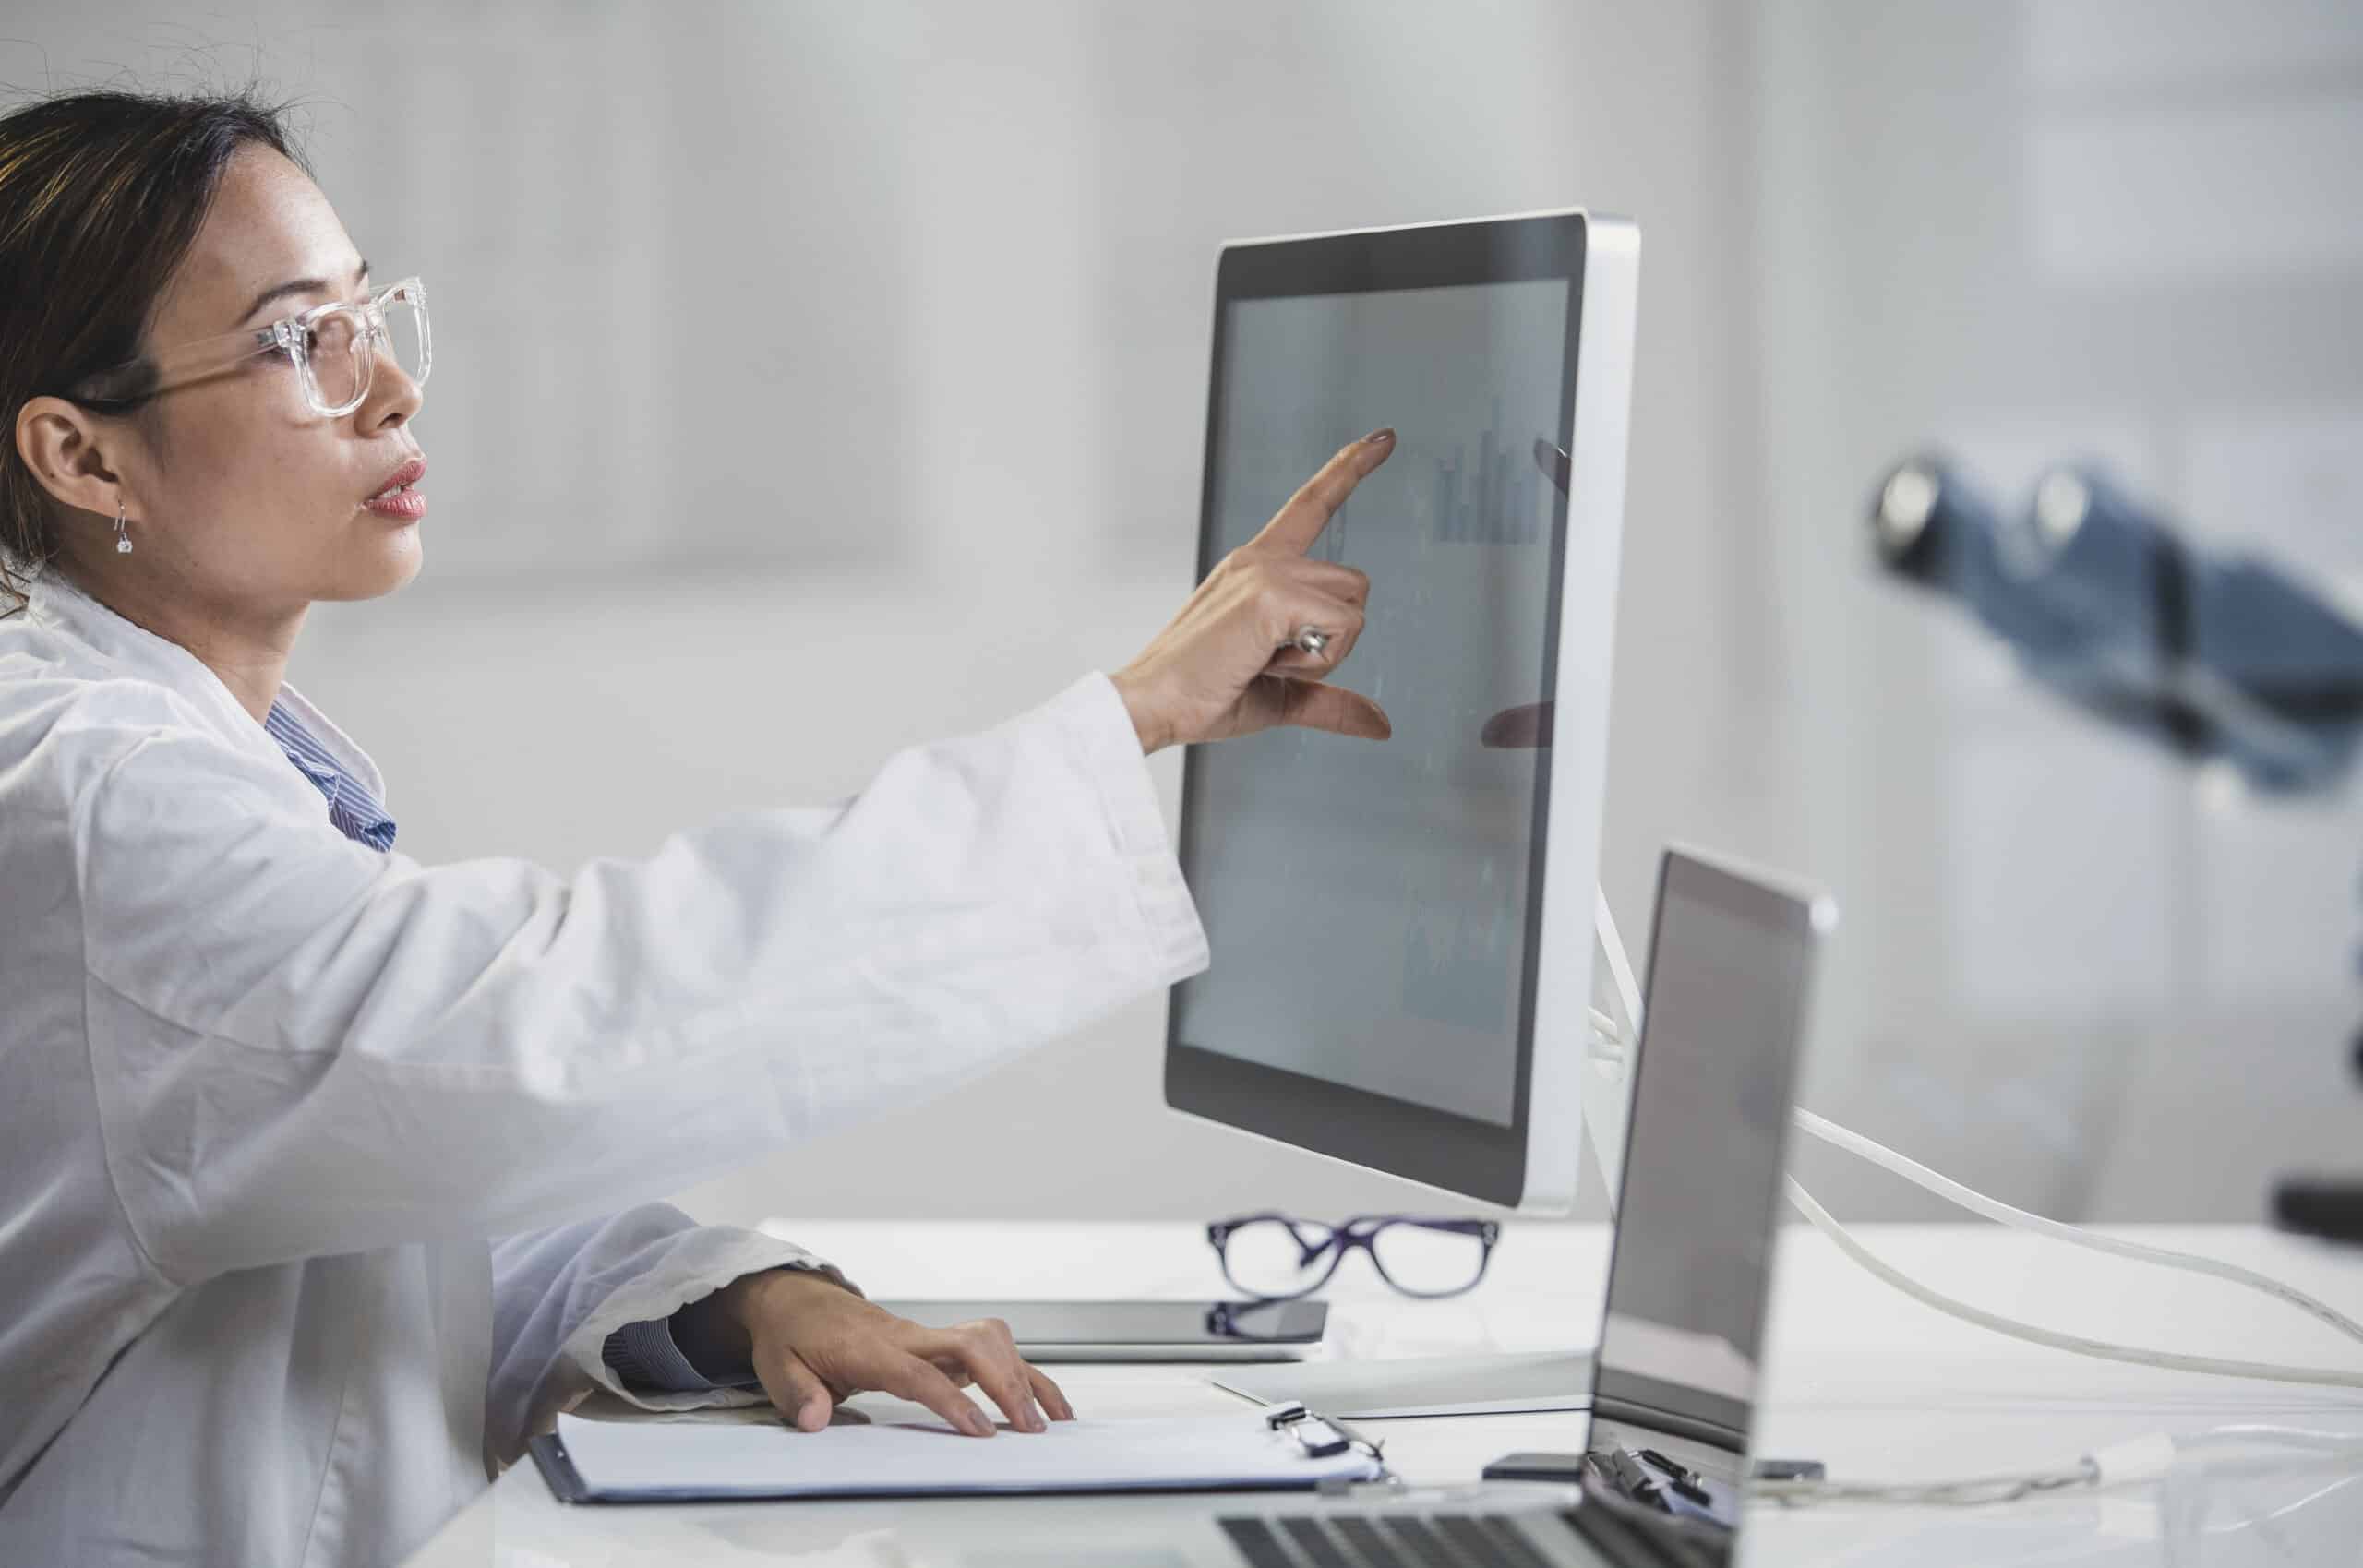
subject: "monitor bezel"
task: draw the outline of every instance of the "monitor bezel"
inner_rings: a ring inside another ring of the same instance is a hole
[[[1593,835],[1580,911],[1545,912],[1545,870],[1557,806],[1549,750],[1538,758],[1528,918],[1529,953],[1519,1000],[1512,1122],[1498,1124],[1223,1054],[1181,1039],[1178,1007],[1168,1011],[1164,1093],[1172,1107],[1291,1145],[1506,1207],[1566,1206],[1573,1199],[1574,1147],[1536,1156],[1537,1131],[1580,1143],[1575,1104],[1539,1120],[1534,1116],[1540,980],[1547,937],[1579,923],[1588,954],[1598,820],[1579,823],[1574,831]],[[1572,451],[1581,451],[1577,397],[1595,368],[1586,363],[1587,285],[1595,248],[1591,214],[1570,209],[1501,219],[1313,235],[1226,245],[1217,268],[1197,555],[1198,581],[1217,565],[1217,468],[1222,433],[1229,306],[1239,300],[1560,279],[1568,288],[1558,429]],[[1573,485],[1554,501],[1541,699],[1557,698],[1565,662],[1561,638],[1569,524],[1580,498]],[[1625,402],[1629,397],[1629,350],[1616,386],[1600,391],[1616,401],[1611,533],[1620,525]],[[1201,751],[1185,753],[1179,855],[1186,875],[1195,862],[1197,833],[1185,805],[1197,786]],[[1537,1193],[1538,1165],[1548,1169],[1550,1191]],[[1629,342],[1629,296],[1623,333],[1611,334]]]

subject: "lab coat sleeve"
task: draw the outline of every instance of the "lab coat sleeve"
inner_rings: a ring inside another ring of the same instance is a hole
[[[182,724],[137,735],[91,791],[79,834],[89,1031],[107,1166],[129,1227],[154,1266],[175,1283],[296,1258],[424,1240],[503,1236],[631,1206],[834,1127],[955,1087],[1013,1055],[1204,968],[1206,942],[1170,847],[1131,722],[1110,683],[1095,674],[1032,712],[983,734],[898,752],[858,797],[825,810],[750,812],[671,838],[645,860],[596,860],[569,879],[507,858],[428,867],[353,844],[320,818],[309,786],[281,764]]]
[[[756,1232],[725,1227],[700,1227],[670,1205],[652,1203],[617,1215],[499,1239],[492,1249],[495,1299],[493,1359],[486,1395],[486,1463],[495,1469],[514,1460],[533,1434],[548,1430],[556,1414],[600,1388],[645,1409],[674,1409],[762,1403],[761,1390],[718,1387],[694,1392],[665,1392],[630,1385],[606,1365],[601,1348],[607,1336],[627,1323],[664,1318],[743,1275],[778,1267],[810,1268],[845,1284],[834,1269],[789,1243]]]

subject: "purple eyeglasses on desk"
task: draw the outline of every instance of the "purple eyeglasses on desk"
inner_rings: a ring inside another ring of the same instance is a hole
[[[1216,1222],[1207,1226],[1207,1239],[1217,1252],[1226,1279],[1243,1294],[1268,1301],[1306,1296],[1326,1283],[1349,1251],[1367,1251],[1380,1276],[1395,1290],[1416,1299],[1439,1299],[1463,1294],[1481,1283],[1500,1234],[1499,1223],[1486,1219],[1385,1215],[1356,1216],[1336,1226],[1267,1211]]]

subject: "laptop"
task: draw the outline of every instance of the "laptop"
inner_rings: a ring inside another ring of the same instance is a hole
[[[1162,1517],[1155,1562],[1187,1568],[1589,1568],[1727,1563],[1739,1529],[1759,1372],[1777,1196],[1785,1167],[1789,1116],[1817,942],[1834,922],[1834,906],[1822,895],[1690,851],[1670,850],[1662,859],[1618,1218],[1597,1360],[1590,1433],[1583,1455],[1514,1455],[1489,1474],[1565,1476],[1562,1482],[1502,1480],[1450,1489],[1357,1489],[1341,1496],[1212,1499],[1195,1518]],[[1107,1561],[1122,1561],[1120,1527],[1099,1539]]]

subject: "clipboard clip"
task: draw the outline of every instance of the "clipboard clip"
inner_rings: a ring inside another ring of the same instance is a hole
[[[1287,1401],[1265,1411],[1264,1418],[1268,1429],[1293,1436],[1308,1458],[1316,1459],[1331,1457],[1358,1448],[1383,1464],[1383,1442],[1366,1438],[1343,1423],[1316,1414],[1300,1401]]]

